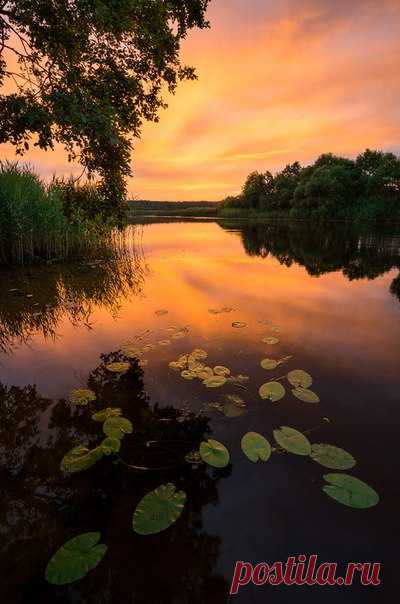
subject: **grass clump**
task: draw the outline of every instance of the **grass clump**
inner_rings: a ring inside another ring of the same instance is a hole
[[[72,212],[69,206],[67,215],[65,201],[66,197],[62,183],[55,181],[49,185],[44,184],[36,174],[27,166],[22,166],[18,163],[0,162],[0,264],[22,264],[37,261],[61,260],[95,251],[110,236],[111,228],[98,217],[86,214],[81,207]]]

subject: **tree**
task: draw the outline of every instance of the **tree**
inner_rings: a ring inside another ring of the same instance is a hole
[[[131,174],[130,161],[132,138],[140,136],[143,120],[158,121],[158,110],[166,106],[161,94],[165,90],[174,93],[179,80],[196,78],[193,68],[181,65],[179,55],[181,41],[193,27],[204,28],[209,25],[204,16],[210,0],[0,0],[0,87],[8,80],[14,81],[13,91],[0,95],[0,143],[9,141],[15,145],[18,154],[23,154],[31,143],[43,149],[52,149],[55,143],[61,143],[67,151],[69,160],[79,160],[90,175],[99,177],[101,190],[114,206],[122,201],[126,192],[125,178]]]
[[[273,175],[269,172],[261,173],[254,171],[248,175],[242,190],[242,194],[247,203],[245,204],[249,207],[256,209],[260,208],[264,209],[268,204],[269,199],[273,191]]]
[[[302,170],[301,166],[299,162],[292,163],[294,164],[289,164],[280,172],[275,176],[274,183],[274,188],[275,192],[277,209],[282,210],[290,209],[296,188],[299,182],[299,178]]]

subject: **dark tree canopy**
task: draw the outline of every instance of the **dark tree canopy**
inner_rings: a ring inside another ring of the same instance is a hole
[[[0,87],[12,79],[12,92],[0,95],[0,142],[12,142],[20,155],[29,149],[31,142],[43,149],[52,149],[55,143],[61,143],[67,150],[69,159],[79,161],[91,175],[99,176],[104,194],[108,196],[111,204],[118,204],[124,197],[126,190],[125,179],[130,173],[130,153],[132,149],[132,137],[138,137],[144,120],[158,121],[158,110],[166,106],[161,94],[165,91],[174,92],[179,80],[196,78],[193,68],[181,65],[179,55],[180,45],[190,29],[208,27],[205,15],[209,0],[18,0],[0,1]]]

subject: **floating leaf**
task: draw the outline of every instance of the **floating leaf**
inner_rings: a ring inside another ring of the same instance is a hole
[[[172,338],[178,340],[176,339],[181,339],[185,337],[186,337],[187,333],[185,332],[177,332],[172,334]]]
[[[286,426],[283,426],[278,429],[273,430],[273,434],[276,441],[282,448],[291,453],[304,456],[309,456],[311,453],[311,445],[307,437],[297,430]]]
[[[143,353],[142,349],[128,345],[121,347],[121,353],[126,357],[130,359],[134,359],[143,355]]]
[[[230,307],[224,307],[220,309],[209,309],[208,312],[212,314],[216,314],[229,313],[234,311],[234,309]]]
[[[291,385],[295,387],[295,388],[300,387],[304,389],[308,389],[312,385],[313,381],[312,377],[306,372],[302,370],[294,370],[287,373],[287,378]]]
[[[221,468],[226,467],[229,463],[230,456],[227,448],[221,443],[212,439],[207,440],[209,441],[203,441],[200,446],[200,454],[203,461],[209,465],[217,468]]]
[[[241,384],[245,382],[249,381],[250,377],[247,375],[239,374],[235,376],[234,375],[229,377],[227,381],[234,383],[238,383]]]
[[[237,321],[239,322],[233,322],[232,325],[233,328],[243,328],[247,327],[247,323]]]
[[[100,563],[107,551],[107,546],[103,544],[98,543],[101,537],[100,533],[96,532],[92,532],[82,534],[69,540],[60,548],[56,552],[50,560],[46,568],[45,575],[47,582],[56,585],[63,585],[72,583],[84,577]]]
[[[272,325],[270,329],[274,333],[280,334],[281,333],[281,329],[280,327],[276,325]]]
[[[278,365],[278,361],[272,359],[266,358],[260,362],[262,368],[268,370],[275,370]]]
[[[213,370],[209,367],[204,367],[196,372],[196,376],[203,381],[208,379],[214,376]]]
[[[279,343],[279,339],[273,336],[269,336],[262,339],[262,342],[270,345],[274,345],[278,343]]]
[[[76,389],[71,392],[69,396],[69,402],[74,405],[79,406],[86,406],[88,403],[96,400],[96,395],[92,390],[88,389]]]
[[[123,411],[119,408],[108,408],[110,407],[103,409],[92,415],[93,420],[101,423],[105,422],[108,418],[113,417],[121,416]]]
[[[259,460],[263,461],[267,461],[271,455],[272,451],[270,443],[261,435],[257,433],[253,432],[249,432],[244,435],[241,441],[241,447],[243,451],[250,461],[255,463]]]
[[[158,309],[160,310],[156,310],[155,313],[158,316],[163,316],[167,314],[168,314],[169,311],[165,309]]]
[[[181,365],[183,364],[176,361],[173,361],[169,363],[169,367],[174,370],[179,371],[183,369],[184,365]]]
[[[106,369],[110,372],[119,374],[123,374],[127,372],[130,368],[130,364],[127,362],[114,362],[107,365],[106,364]]]
[[[157,343],[161,346],[169,346],[171,343],[171,341],[166,339],[167,340],[162,340]]]
[[[222,366],[215,366],[213,370],[214,374],[217,375],[222,376],[226,376],[230,375],[231,372],[229,371],[231,370],[226,367]]]
[[[185,461],[188,463],[192,464],[197,465],[202,463],[202,461],[199,451],[191,451],[185,455]]]
[[[315,404],[320,402],[319,396],[311,390],[304,388],[299,387],[292,390],[292,394],[300,400],[304,402],[310,403],[314,403]]]
[[[104,422],[103,427],[103,431],[106,435],[117,439],[121,439],[127,434],[131,434],[133,431],[133,427],[131,422],[127,418],[121,417],[111,417]]]
[[[246,408],[246,404],[244,400],[240,397],[236,395],[229,394],[224,396],[225,403],[222,407],[221,411],[226,417],[230,418],[234,418],[239,417],[247,412]]]
[[[209,388],[215,388],[223,386],[227,382],[226,377],[217,375],[213,375],[206,378],[203,382],[204,385]]]
[[[86,470],[95,465],[98,460],[102,458],[103,452],[101,448],[89,449],[83,445],[78,445],[68,452],[63,458],[60,465],[61,471],[69,473],[74,473]]]
[[[144,535],[154,534],[164,530],[170,526],[179,518],[183,511],[186,500],[186,494],[182,491],[176,491],[176,486],[170,483],[165,485],[160,486],[143,497],[137,506],[133,516],[133,530],[139,534]]]
[[[196,374],[189,370],[185,370],[181,372],[181,377],[182,377],[187,380],[192,380],[196,378]]]
[[[313,444],[311,454],[312,459],[324,467],[332,469],[345,470],[355,467],[356,461],[352,455],[346,451],[338,447],[327,444]]]
[[[268,399],[272,401],[272,402],[276,402],[282,399],[285,395],[285,389],[280,382],[272,381],[273,382],[264,383],[259,389],[259,394],[262,399]]]
[[[104,454],[108,456],[109,455],[113,453],[118,453],[120,449],[121,445],[121,443],[120,439],[108,436],[104,439],[100,445],[101,448]]]
[[[196,350],[195,348],[191,354],[192,357],[199,360],[203,360],[207,358],[208,357],[208,353],[205,350],[197,348]]]
[[[364,482],[350,475],[339,473],[324,474],[324,479],[331,484],[323,486],[323,490],[328,496],[345,505],[350,507],[362,509],[373,507],[379,502],[379,495],[374,489]]]

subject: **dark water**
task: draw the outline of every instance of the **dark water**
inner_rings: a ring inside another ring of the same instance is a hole
[[[272,225],[174,221],[137,226],[127,231],[126,246],[115,255],[74,266],[49,266],[0,272],[0,461],[0,573],[5,603],[151,603],[297,602],[368,603],[393,602],[399,582],[397,572],[400,499],[398,450],[400,386],[400,229],[356,229],[333,224],[325,230],[312,225]],[[370,484],[381,495],[379,505],[367,510],[352,509],[334,502],[322,492],[324,468],[307,458],[275,453],[267,463],[251,464],[240,450],[240,439],[248,431],[258,431],[272,441],[272,430],[284,424],[306,432],[312,442],[334,443],[352,453],[358,464],[349,472]],[[381,562],[383,583],[377,587],[307,587],[244,586],[235,598],[228,595],[236,560],[273,563],[301,554],[318,554],[319,560],[337,562],[341,571],[347,562]],[[134,423],[134,436],[124,439],[120,457],[131,464],[153,468],[145,473],[105,459],[88,471],[69,476],[59,470],[60,459],[74,446],[86,442],[95,446],[101,436],[101,426],[90,419],[92,410],[115,405]],[[44,570],[51,555],[69,538],[91,530],[100,532],[109,552],[98,567],[78,583],[56,588],[44,582]],[[161,534],[144,537],[132,532],[132,514],[142,495],[168,481],[188,493],[183,517]],[[231,384],[208,390],[199,380],[187,381],[168,367],[169,362],[197,347],[207,350],[209,366],[223,365],[250,378],[244,389]],[[273,404],[258,397],[259,385],[297,367],[310,372],[321,401],[317,406],[301,402],[288,393],[282,401]],[[221,470],[175,462],[210,435],[229,447],[232,464]],[[157,346],[145,355],[146,367],[133,360],[129,371],[118,379],[104,369],[108,362],[121,359],[120,346],[129,341]],[[230,393],[241,396],[246,403],[245,414],[229,418],[208,406]],[[74,408],[65,400],[72,389],[88,386],[98,394],[92,408]],[[262,369],[259,362],[266,357],[278,358],[291,354],[293,359],[273,372]],[[260,341],[270,333],[271,324],[280,327],[279,343],[273,347]],[[187,328],[187,336],[178,340],[171,339],[168,327]],[[211,314],[209,308],[234,307],[231,313]],[[243,329],[233,329],[232,321],[247,323]],[[144,447],[147,441],[157,441],[162,446]],[[158,309],[167,309],[169,314],[156,315]]]

